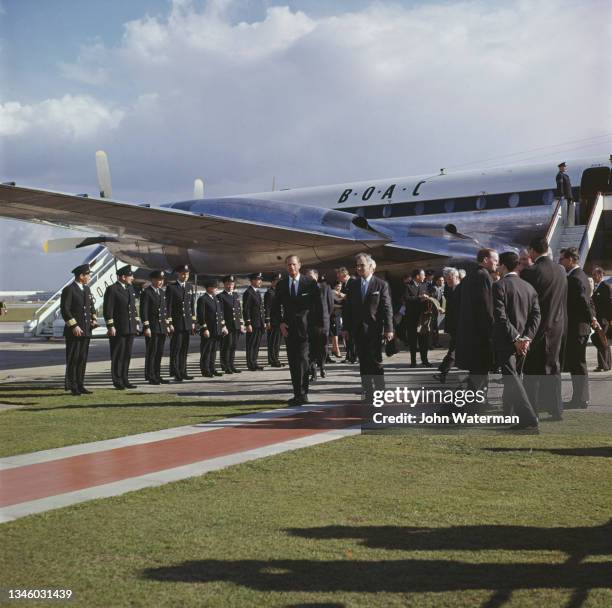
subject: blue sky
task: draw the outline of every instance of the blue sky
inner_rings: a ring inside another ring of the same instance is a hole
[[[610,153],[612,137],[563,147],[556,144],[598,136],[612,131],[610,67],[612,4],[606,0],[528,0],[447,2],[198,0],[150,1],[0,0],[0,180],[70,192],[96,192],[94,153],[101,148],[109,153],[115,198],[155,203],[189,197],[194,177],[205,177],[208,195],[268,190],[274,174],[280,187],[334,183],[369,178],[416,174],[541,147],[542,160]],[[51,256],[40,253],[44,238],[65,236],[64,232],[0,219],[2,259],[18,255],[27,271],[20,277],[0,271],[0,290],[57,287],[66,279],[65,269],[80,261],[81,253]]]

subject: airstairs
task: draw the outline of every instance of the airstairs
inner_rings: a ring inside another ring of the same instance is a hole
[[[612,195],[598,193],[593,204],[586,224],[575,224],[575,208],[563,198],[558,200],[546,235],[552,252],[553,259],[558,260],[561,249],[572,247],[579,248],[581,264],[586,261],[602,218],[604,210],[612,210]]]
[[[35,312],[33,320],[24,321],[24,337],[44,337],[49,339],[62,333],[64,324],[61,318],[60,304],[62,290],[74,280],[72,276],[69,280],[48,300]],[[91,270],[91,279],[89,284],[100,321],[102,317],[101,310],[104,292],[107,286],[116,281],[117,262],[113,255],[103,246],[99,246],[82,262],[90,264]],[[101,327],[98,331],[104,333],[105,329]],[[56,327],[54,332],[54,322]]]

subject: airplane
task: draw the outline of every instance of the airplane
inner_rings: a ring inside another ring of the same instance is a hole
[[[243,276],[253,271],[272,272],[282,268],[287,254],[299,255],[303,265],[329,269],[350,264],[354,255],[365,250],[375,258],[378,272],[396,280],[413,267],[441,267],[449,265],[464,267],[475,260],[477,250],[484,247],[518,251],[533,237],[546,234],[554,209],[556,162],[449,173],[443,169],[434,174],[229,196],[204,198],[202,180],[196,180],[194,199],[155,205],[113,200],[106,154],[96,153],[100,198],[25,187],[10,183],[0,184],[0,216],[87,232],[89,236],[68,240],[70,245],[78,248],[101,243],[121,261],[146,269],[171,269],[186,262],[197,275],[214,276],[231,273]],[[585,201],[597,193],[610,191],[610,159],[598,157],[568,161],[568,170],[574,189],[574,199]]]

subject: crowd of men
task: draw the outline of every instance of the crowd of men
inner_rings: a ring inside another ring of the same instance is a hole
[[[384,388],[383,348],[402,341],[410,354],[410,367],[417,367],[417,353],[424,367],[432,367],[427,354],[437,345],[442,315],[449,348],[434,377],[443,384],[452,366],[467,370],[470,389],[487,391],[490,371],[500,370],[504,381],[503,412],[520,417],[518,428],[537,429],[540,412],[549,411],[554,420],[561,420],[564,407],[588,407],[589,393],[586,347],[590,333],[598,352],[598,371],[609,371],[612,295],[601,268],[593,269],[593,288],[580,266],[577,248],[563,249],[558,263],[550,258],[547,239],[536,237],[522,254],[483,249],[478,252],[476,268],[466,274],[462,269],[445,268],[440,276],[418,268],[405,277],[401,292],[393,299],[389,283],[374,275],[376,261],[367,253],[355,257],[356,277],[343,267],[337,270],[333,289],[314,268],[302,272],[299,256],[286,257],[286,274],[275,273],[265,294],[261,294],[262,273],[251,273],[248,286],[240,298],[233,275],[224,276],[222,291],[216,278],[204,281],[205,292],[199,297],[189,279],[190,268],[184,264],[174,269],[176,279],[164,286],[166,275],[161,269],[149,273],[150,284],[141,292],[138,310],[131,266],[117,269],[117,282],[105,289],[103,310],[110,344],[112,383],[118,391],[136,387],[128,378],[134,337],[142,332],[146,342],[145,380],[154,386],[170,382],[162,376],[162,362],[166,337],[170,338],[169,374],[177,383],[193,379],[186,365],[191,336],[200,335],[200,372],[206,378],[242,372],[236,367],[235,354],[241,334],[245,333],[247,370],[262,371],[258,354],[266,332],[268,366],[281,367],[280,348],[284,338],[293,393],[288,404],[298,406],[308,403],[309,386],[339,352],[339,339],[344,339],[347,363],[359,362],[363,397],[370,400],[374,391]],[[89,340],[97,323],[94,302],[89,288],[90,266],[82,265],[74,269],[75,280],[62,291],[61,311],[66,324],[66,389],[74,395],[90,393],[84,384]],[[568,404],[561,401],[561,370],[570,371],[574,395]]]

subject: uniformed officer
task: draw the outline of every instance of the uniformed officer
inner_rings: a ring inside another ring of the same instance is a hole
[[[111,372],[113,384],[118,390],[137,388],[134,384],[130,383],[128,376],[134,337],[138,333],[140,320],[137,314],[135,293],[132,285],[134,276],[131,267],[127,265],[117,270],[117,282],[107,288],[104,295],[103,311],[108,330],[107,334],[109,338],[111,357]]]
[[[167,319],[171,335],[170,350],[170,374],[179,382],[186,380],[192,380],[194,376],[189,376],[187,370],[187,359],[190,336],[195,334],[196,326],[195,303],[195,288],[187,282],[189,275],[189,267],[185,265],[180,265],[173,270],[177,275],[177,280],[168,284],[166,290]]]
[[[235,354],[240,334],[244,332],[244,326],[242,323],[242,309],[239,294],[234,290],[235,286],[235,277],[232,275],[228,275],[223,278],[224,290],[217,296],[222,304],[225,324],[228,332],[222,339],[221,348],[221,367],[224,373],[228,374],[237,373],[241,373],[241,371],[235,367]]]
[[[197,320],[200,327],[201,340],[200,349],[200,367],[202,375],[206,377],[220,376],[224,374],[216,370],[216,356],[219,344],[224,336],[228,334],[223,313],[223,306],[216,293],[219,282],[215,279],[207,279],[204,284],[207,291],[197,300]]]
[[[88,286],[91,274],[89,264],[84,264],[76,267],[72,272],[75,277],[74,281],[63,289],[61,295],[61,314],[66,324],[64,328],[64,335],[66,342],[66,364],[65,387],[73,396],[92,393],[84,387],[84,379],[90,339],[93,330],[97,325],[94,301]]]
[[[261,286],[263,277],[261,273],[252,273],[249,277],[250,285],[245,291],[243,297],[243,314],[246,330],[246,346],[247,366],[250,371],[259,371],[265,369],[258,365],[258,357],[263,331],[265,325],[263,304],[261,295],[258,290]]]
[[[154,385],[166,384],[170,382],[161,377],[161,363],[168,326],[166,318],[166,306],[165,291],[163,287],[165,273],[161,270],[153,270],[149,276],[151,284],[143,290],[140,300],[140,316],[142,321],[146,347],[145,372],[145,380]]]
[[[265,320],[267,336],[267,342],[268,364],[273,367],[284,367],[279,358],[281,338],[280,329],[280,319],[272,317],[272,306],[276,291],[276,286],[283,276],[279,273],[275,273],[272,277],[270,286],[264,295],[264,300]]]

